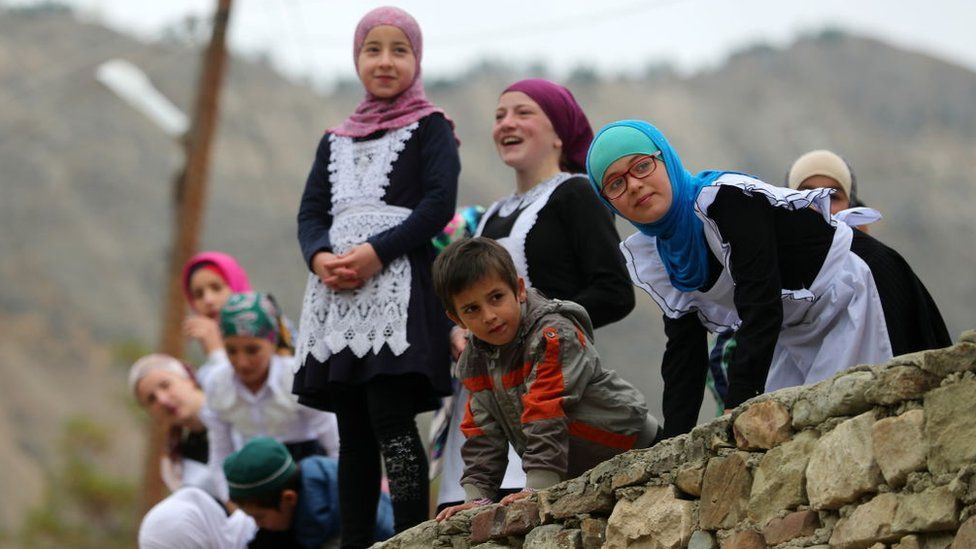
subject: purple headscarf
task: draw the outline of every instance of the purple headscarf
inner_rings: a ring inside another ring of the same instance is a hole
[[[570,173],[586,173],[586,157],[589,146],[593,138],[593,132],[584,112],[569,90],[565,87],[545,79],[532,78],[519,81],[506,88],[503,93],[516,91],[524,93],[537,103],[551,122],[557,135],[562,142],[563,157],[560,168]]]
[[[386,25],[393,26],[401,30],[410,42],[416,60],[414,80],[408,88],[395,97],[387,99],[378,98],[368,92],[352,114],[340,124],[327,130],[336,135],[352,137],[363,137],[380,130],[401,128],[436,112],[444,115],[453,127],[454,123],[446,115],[443,110],[430,103],[426,97],[421,77],[421,63],[423,46],[421,30],[417,22],[410,14],[396,7],[380,7],[369,12],[361,19],[356,28],[354,36],[354,61],[358,72],[358,58],[367,35],[374,27]]]

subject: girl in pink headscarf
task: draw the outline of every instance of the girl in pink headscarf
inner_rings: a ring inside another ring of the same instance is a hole
[[[421,78],[422,38],[417,21],[399,8],[383,7],[367,13],[355,28],[353,59],[366,96],[351,115],[321,138],[297,215],[299,241],[310,272],[300,320],[294,391],[305,405],[337,413],[340,436],[339,480],[343,547],[365,547],[373,543],[374,515],[380,491],[381,456],[387,470],[397,532],[426,520],[428,513],[428,465],[414,419],[416,413],[437,408],[439,396],[451,394],[447,324],[432,286],[431,271],[434,249],[431,240],[453,217],[460,166],[452,121],[426,99]]]
[[[182,278],[184,293],[192,313],[184,320],[183,327],[184,335],[197,341],[207,358],[196,374],[201,383],[205,383],[210,371],[215,365],[228,361],[219,326],[219,313],[221,308],[232,294],[251,291],[251,286],[246,272],[232,256],[221,252],[210,251],[197,254],[189,259],[184,266]]]

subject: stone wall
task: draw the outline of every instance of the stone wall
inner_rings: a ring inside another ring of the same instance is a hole
[[[857,366],[819,384],[779,391],[750,400],[730,414],[648,449],[625,453],[577,477],[507,507],[496,505],[466,511],[441,524],[430,520],[378,546],[393,549],[441,547],[610,548],[819,548],[976,549],[976,332],[969,331],[954,347],[897,357],[883,366]]]

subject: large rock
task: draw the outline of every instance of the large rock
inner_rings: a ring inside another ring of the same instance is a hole
[[[795,436],[792,440],[773,449],[765,454],[756,470],[749,502],[749,516],[761,526],[770,518],[782,510],[790,510],[807,503],[806,484],[806,473],[809,457],[816,444],[817,436],[816,431],[803,431]]]
[[[720,545],[721,549],[765,549],[767,546],[761,534],[753,530],[737,531],[731,536],[722,541]]]
[[[700,498],[705,467],[702,463],[686,466],[679,468],[675,476],[675,485],[686,494]]]
[[[872,442],[876,459],[887,484],[897,487],[903,485],[909,473],[925,468],[928,447],[924,435],[924,410],[916,409],[894,417],[880,419],[872,426]]]
[[[605,549],[633,548],[637,547],[651,549],[674,549],[686,547],[689,542],[694,526],[694,502],[677,499],[673,486],[650,487],[639,497],[632,501],[621,500],[616,505],[607,524]]]
[[[976,413],[971,413],[976,402],[976,380],[965,380],[933,390],[926,394],[924,401],[925,417],[925,433],[929,448],[927,463],[930,471],[937,474],[953,472],[969,464],[976,463]]]
[[[783,517],[770,520],[763,529],[762,533],[767,545],[777,545],[796,538],[813,535],[821,525],[818,512],[810,510],[791,513]]]
[[[964,522],[957,532],[954,540],[950,549],[970,549],[976,547],[976,515]]]
[[[523,549],[583,549],[581,533],[579,529],[564,529],[562,525],[555,524],[536,527],[525,537]]]
[[[872,406],[867,402],[866,392],[875,382],[875,373],[864,370],[846,373],[811,386],[797,398],[792,409],[793,419],[793,427],[798,429],[817,425],[831,417],[852,415],[866,411]]]
[[[898,507],[898,498],[896,494],[886,493],[877,496],[870,501],[857,507],[851,515],[838,521],[834,528],[829,541],[831,547],[842,549],[861,549],[866,548],[877,542],[889,542],[899,538],[899,534],[892,532],[892,526]]]
[[[883,480],[880,469],[875,459],[871,439],[871,430],[875,421],[875,413],[870,411],[840,423],[833,431],[824,435],[817,443],[810,457],[806,473],[806,489],[811,506],[815,509],[835,509],[858,498],[864,494],[875,492],[878,486]]]
[[[891,364],[903,364],[915,366],[941,377],[945,377],[952,373],[976,369],[976,344],[965,341],[943,349],[923,351],[900,356],[893,359]]]
[[[954,529],[958,524],[958,504],[954,495],[947,486],[942,486],[919,493],[899,496],[899,504],[892,525],[892,531],[905,533],[914,532],[928,532]]]
[[[733,433],[737,448],[745,450],[770,449],[788,440],[791,435],[791,419],[789,411],[783,404],[773,399],[752,404],[742,413],[738,415],[733,423]]]
[[[921,398],[931,388],[938,386],[940,378],[915,366],[904,365],[900,366],[883,367],[878,373],[878,381],[866,390],[865,396],[868,402],[872,404],[890,406],[906,400],[913,400]]]
[[[707,465],[702,484],[700,515],[699,521],[702,529],[713,530],[731,528],[745,517],[752,485],[752,478],[745,461],[741,453],[737,452],[729,456],[712,458]]]

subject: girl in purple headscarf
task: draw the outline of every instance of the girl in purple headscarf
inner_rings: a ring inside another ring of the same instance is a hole
[[[620,241],[611,214],[594,204],[594,194],[585,175],[585,158],[593,133],[585,113],[567,88],[544,79],[533,78],[519,81],[506,88],[498,98],[492,135],[500,159],[514,171],[515,192],[491,204],[482,218],[477,235],[495,239],[508,250],[527,286],[535,287],[548,297],[574,301],[585,308],[596,328],[624,318],[634,307],[635,299],[618,245]],[[446,442],[438,507],[443,507],[462,499],[460,446],[462,437],[457,427],[453,427]],[[518,490],[524,486],[524,477],[517,454],[509,452],[510,463],[502,488]],[[466,334],[459,327],[452,331],[452,351],[458,355],[466,343]],[[454,417],[458,421],[467,397],[462,390],[456,401]]]
[[[385,6],[367,13],[355,28],[353,60],[367,95],[350,116],[322,137],[306,184],[298,216],[298,237],[310,272],[300,320],[294,392],[305,405],[337,413],[340,435],[339,483],[343,547],[363,547],[372,544],[381,477],[381,455],[388,475],[397,533],[428,518],[428,463],[414,420],[416,413],[437,408],[439,396],[450,395],[449,348],[443,313],[432,286],[431,271],[434,249],[431,240],[453,218],[460,165],[452,121],[426,99],[421,78],[422,36],[416,20],[400,9]]]

